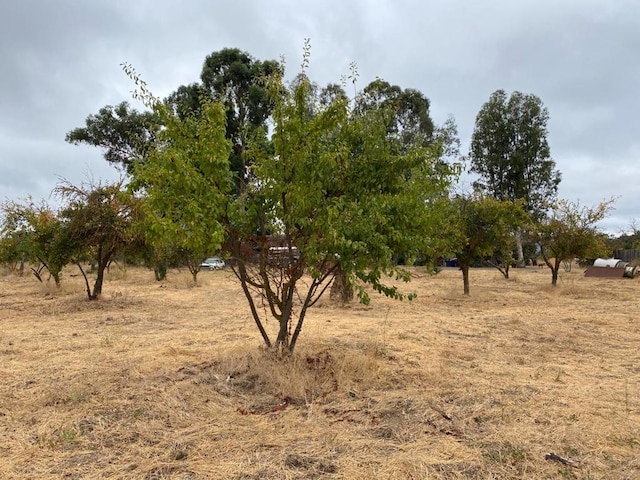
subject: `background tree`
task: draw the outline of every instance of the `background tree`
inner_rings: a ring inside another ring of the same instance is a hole
[[[478,190],[499,200],[524,201],[524,207],[536,220],[543,217],[548,207],[556,197],[561,177],[551,157],[547,137],[548,111],[537,96],[516,91],[508,99],[504,90],[498,90],[492,94],[488,102],[483,105],[477,116],[470,147],[471,172],[479,174],[480,178],[474,185]],[[524,265],[524,256],[522,248],[522,238],[520,233],[516,236],[518,261],[520,265]]]
[[[127,192],[122,190],[122,181],[105,185],[87,185],[77,186],[65,181],[56,186],[55,193],[67,202],[59,214],[68,232],[69,249],[74,263],[78,266],[85,280],[87,295],[90,301],[98,299],[102,293],[105,270],[116,253],[125,247],[131,236],[131,227],[133,203]],[[89,257],[96,267],[96,277],[92,290],[80,260],[85,256]]]
[[[261,61],[238,49],[227,48],[207,55],[202,69],[201,81],[181,86],[167,97],[163,102],[177,118],[183,121],[191,117],[198,117],[203,114],[202,105],[212,101],[224,104],[226,120],[226,137],[232,144],[229,159],[235,178],[236,190],[242,189],[249,171],[246,161],[248,157],[244,154],[248,140],[256,135],[266,139],[267,123],[272,107],[272,101],[268,98],[261,79],[280,68],[279,63],[273,60]],[[155,110],[140,112],[131,108],[126,101],[114,106],[105,106],[98,113],[87,118],[85,127],[72,130],[66,136],[67,141],[74,144],[87,144],[105,149],[104,159],[132,174],[134,162],[146,159],[149,152],[155,150],[155,142],[164,120]]]
[[[60,286],[62,269],[69,263],[73,249],[68,231],[56,212],[44,202],[36,204],[29,199],[26,203],[8,202],[3,205],[6,221],[4,225],[5,232],[10,233],[9,237],[15,242],[22,262],[27,258],[32,262],[31,271],[39,281],[43,282],[42,273],[45,269],[54,280],[56,287]]]
[[[2,215],[2,219],[0,223],[0,264],[7,266],[11,272],[23,275],[25,263],[30,253],[30,239],[28,223],[21,213],[22,206],[16,202],[12,201],[6,201],[1,205],[0,212]]]
[[[104,149],[104,158],[110,163],[131,173],[133,164],[137,161],[145,158],[147,154],[152,148],[161,125],[160,120],[152,111],[140,112],[131,108],[127,102],[122,102],[115,106],[105,106],[95,115],[88,116],[85,122],[87,126],[71,130],[66,136],[66,141],[75,145],[84,144],[95,146]]]
[[[459,230],[459,245],[455,252],[463,276],[464,294],[469,295],[470,288],[469,271],[472,263],[476,260],[495,255],[496,252],[504,252],[510,250],[514,232],[526,224],[529,216],[523,209],[520,203],[507,200],[501,201],[491,197],[473,196],[469,197],[459,196],[452,200],[455,213],[452,217],[457,223]]]
[[[627,230],[621,232],[616,236],[611,235],[606,241],[612,256],[615,257],[616,250],[640,250],[640,227],[635,219],[631,221]]]
[[[535,229],[534,237],[540,248],[540,253],[546,265],[552,270],[552,286],[557,286],[559,269],[563,262],[570,261],[574,258],[595,258],[602,255],[606,255],[607,249],[602,237],[597,230],[596,224],[604,218],[612,207],[614,200],[604,201],[594,207],[585,207],[576,202],[561,199],[552,206],[550,214],[539,222]]]
[[[236,48],[226,48],[206,56],[201,73],[202,88],[211,98],[222,103],[225,107],[226,123],[226,138],[231,142],[232,148],[229,159],[231,169],[234,173],[237,188],[242,189],[247,179],[247,163],[248,156],[244,155],[249,139],[257,135],[263,137],[266,132],[266,122],[270,115],[273,107],[273,102],[266,91],[263,79],[281,69],[280,64],[273,60],[261,61]]]
[[[10,235],[0,235],[0,265],[7,267],[12,273],[16,273],[22,276],[24,269],[24,263],[26,260],[26,253],[21,252],[19,236]]]
[[[382,108],[394,113],[388,123],[388,134],[396,139],[399,146],[409,148],[419,142],[422,146],[426,146],[433,142],[436,129],[429,112],[430,103],[426,96],[416,89],[403,89],[397,85],[393,85],[381,79],[376,79],[364,88],[363,92],[356,99],[356,107],[355,112],[361,114],[371,109],[376,110]]]

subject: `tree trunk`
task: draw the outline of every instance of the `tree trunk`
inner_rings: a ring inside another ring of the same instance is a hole
[[[88,299],[91,300],[92,298],[91,292],[87,275],[82,267],[81,262],[77,260],[72,261],[78,266],[79,270],[80,270],[85,282],[86,291],[88,296]]]
[[[290,353],[289,342],[289,329],[291,317],[293,312],[294,288],[289,285],[289,290],[286,292],[284,305],[281,316],[279,320],[280,326],[278,335],[275,344],[275,348],[281,352],[285,352]]]
[[[20,260],[20,265],[18,269],[18,275],[22,277],[24,273],[24,269],[26,257],[26,254],[23,253]]]
[[[100,296],[102,292],[103,281],[104,277],[104,272],[106,268],[106,264],[103,265],[99,263],[97,269],[97,274],[92,293],[89,300],[97,300]]]
[[[154,272],[155,280],[157,281],[161,281],[165,280],[166,276],[167,270],[166,264],[162,263],[164,264],[158,264],[154,266]]]
[[[517,263],[516,265],[520,268],[524,267],[525,265],[523,248],[522,235],[522,231],[518,230],[515,235],[517,255]]]
[[[338,264],[332,285],[330,291],[330,299],[344,304],[353,301],[354,293],[353,287],[349,281],[346,273],[339,264]]]
[[[470,265],[461,265],[460,268],[462,270],[463,278],[464,291],[464,295],[469,295],[470,291],[469,274]]]
[[[107,251],[105,253],[103,247],[99,245],[98,251],[97,274],[92,293],[90,296],[90,300],[98,300],[102,293],[102,290],[104,277],[104,273],[112,257],[115,252],[115,248],[111,248],[107,247]]]
[[[558,259],[557,256],[556,258],[553,265],[551,269],[552,271],[552,286],[555,287],[557,286],[558,274],[561,263]]]

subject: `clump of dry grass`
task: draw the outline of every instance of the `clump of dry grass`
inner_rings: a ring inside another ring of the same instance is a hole
[[[323,404],[328,402],[330,398],[346,394],[351,395],[372,388],[378,384],[380,366],[377,352],[374,346],[367,346],[363,349],[346,350],[330,346],[319,346],[314,349],[305,348],[291,355],[283,356],[264,349],[242,350],[236,348],[216,355],[212,361],[201,368],[196,381],[213,385],[219,393],[227,394],[233,390],[238,390],[256,397],[269,397],[283,401],[282,405],[294,404],[299,405]]]

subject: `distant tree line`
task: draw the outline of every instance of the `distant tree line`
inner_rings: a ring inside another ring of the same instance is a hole
[[[164,99],[156,98],[131,65],[122,65],[147,110],[137,111],[126,102],[102,108],[66,136],[67,142],[101,147],[105,159],[122,170],[125,180],[111,184],[73,185],[64,181],[54,190],[64,205],[58,210],[32,200],[4,202],[0,246],[0,261],[22,274],[26,263],[40,281],[46,273],[59,286],[64,266],[75,263],[84,277],[88,299],[100,298],[106,269],[118,254],[149,267],[161,281],[171,265],[188,266],[195,285],[202,260],[216,252],[227,258],[242,288],[253,319],[266,346],[281,352],[293,352],[308,311],[329,288],[343,303],[355,295],[366,303],[372,290],[397,299],[413,298],[395,283],[410,280],[410,274],[396,260],[411,264],[418,259],[434,272],[438,257],[456,257],[461,269],[465,295],[470,291],[469,270],[476,263],[496,266],[508,278],[510,265],[522,266],[539,258],[551,268],[553,286],[557,281],[560,261],[599,253],[605,247],[596,226],[612,205],[607,201],[591,209],[555,198],[561,177],[550,155],[547,137],[548,112],[537,96],[495,91],[478,114],[469,153],[470,170],[479,176],[472,193],[454,192],[454,184],[463,167],[455,121],[451,118],[439,126],[430,118],[429,101],[423,93],[378,79],[357,91],[355,64],[341,83],[320,87],[307,76],[311,48],[306,42],[300,73],[287,83],[283,66],[274,60],[261,61],[237,49],[223,49],[206,57],[199,82],[181,86]],[[276,318],[277,328],[269,332],[266,317]],[[347,95],[348,82],[354,83],[355,97]]]

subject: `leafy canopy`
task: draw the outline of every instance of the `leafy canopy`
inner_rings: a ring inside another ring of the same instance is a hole
[[[370,299],[364,286],[368,284],[376,291],[398,299],[408,297],[394,284],[394,280],[409,280],[407,272],[393,264],[394,254],[412,258],[434,247],[442,217],[438,208],[455,173],[440,162],[441,145],[436,142],[425,146],[421,135],[413,144],[392,133],[397,111],[394,104],[379,105],[365,109],[354,109],[352,102],[336,88],[314,95],[314,86],[302,71],[290,89],[285,86],[280,71],[268,78],[267,87],[273,102],[273,134],[268,144],[250,144],[254,179],[245,192],[230,204],[229,230],[238,266],[236,274],[243,285],[257,325],[267,346],[286,351],[293,350],[302,327],[307,309],[320,298],[335,273],[337,264],[354,280],[361,300],[366,302]],[[276,341],[272,341],[254,304],[250,289],[259,293],[278,322]],[[284,259],[274,258],[272,245],[275,240]],[[303,301],[294,316],[294,298]],[[305,274],[309,275],[310,281],[301,281]]]
[[[122,102],[115,106],[106,106],[100,109],[97,114],[88,116],[85,122],[86,126],[75,129],[66,134],[66,141],[75,145],[86,144],[99,147],[105,150],[104,157],[108,162],[122,168],[131,173],[134,163],[144,159],[153,145],[160,128],[160,119],[152,112],[139,112],[131,108],[127,102]]]
[[[516,230],[526,225],[529,219],[527,214],[522,207],[522,202],[514,202],[507,200],[501,201],[491,197],[475,196],[467,197],[459,196],[453,199],[453,205],[456,212],[452,217],[457,223],[460,238],[456,250],[458,262],[463,272],[464,293],[469,295],[469,286],[468,275],[470,266],[474,260],[492,256],[497,252],[510,250],[513,242],[513,235]]]
[[[477,116],[470,147],[471,172],[479,174],[480,178],[475,185],[477,189],[500,200],[523,200],[525,209],[536,218],[541,218],[549,205],[556,197],[561,177],[550,154],[547,138],[547,124],[549,115],[540,98],[532,94],[525,94],[516,91],[508,98],[504,90],[497,90],[482,107]]]
[[[597,230],[597,223],[607,216],[613,205],[614,199],[604,201],[593,207],[584,206],[579,203],[561,199],[552,206],[549,215],[540,221],[535,228],[534,237],[540,249],[544,261],[550,268],[552,272],[552,285],[557,286],[558,272],[562,262],[568,261],[574,258],[595,258],[606,253],[606,246],[602,237]]]
[[[143,228],[150,243],[160,252],[175,248],[185,252],[195,281],[201,259],[221,248],[225,235],[223,221],[227,199],[231,186],[231,173],[229,167],[229,154],[231,150],[231,142],[225,138],[225,110],[222,103],[204,100],[197,112],[185,115],[180,114],[153,96],[128,64],[124,69],[141,89],[140,97],[162,121],[165,127],[158,135],[158,140],[148,155],[148,161],[137,164],[133,170],[133,178],[130,186],[133,191],[142,192],[141,205],[143,216]]]

